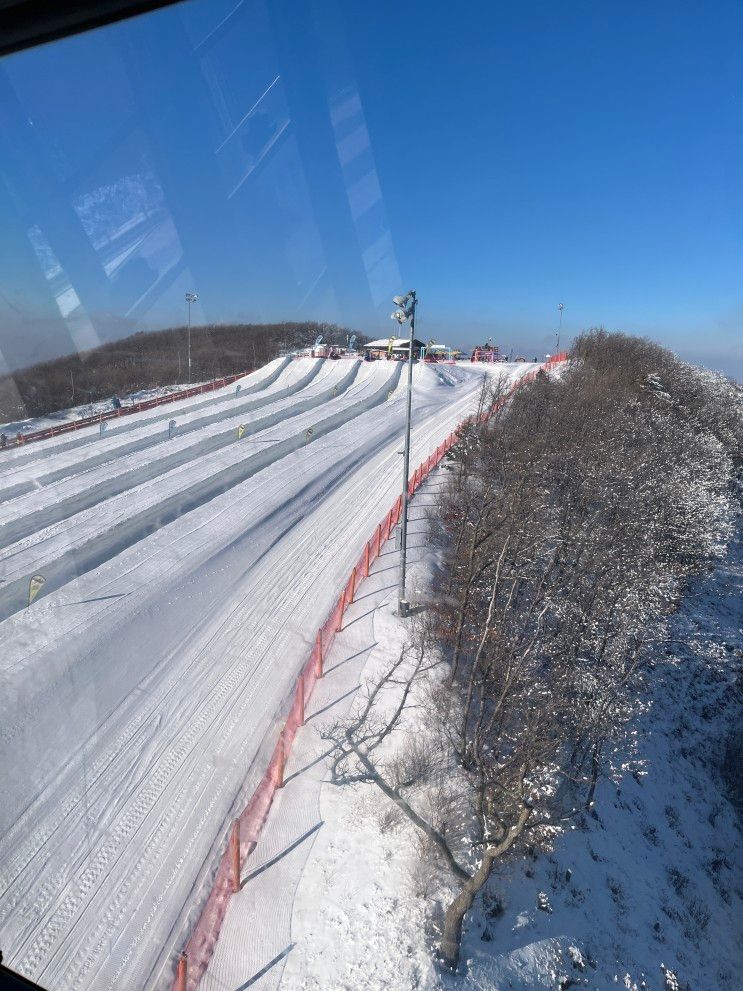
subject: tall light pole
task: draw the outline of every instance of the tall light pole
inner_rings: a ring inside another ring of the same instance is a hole
[[[564,306],[563,302],[558,304],[559,316],[559,323],[556,338],[556,353],[559,353],[561,329]]]
[[[188,353],[188,357],[187,361],[188,365],[188,383],[191,384],[192,374],[191,351],[191,304],[196,302],[198,299],[198,294],[194,292],[188,292],[184,295],[188,305],[188,343],[187,347]]]
[[[394,296],[393,301],[398,308],[391,316],[401,324],[409,320],[410,328],[407,385],[405,433],[402,496],[401,531],[401,564],[398,601],[398,614],[403,617],[408,616],[409,604],[406,598],[407,528],[409,495],[408,489],[410,454],[413,352],[415,317],[417,302],[416,292],[412,290],[404,296]]]

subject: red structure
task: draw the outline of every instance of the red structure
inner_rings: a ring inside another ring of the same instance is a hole
[[[499,346],[495,345],[483,345],[474,348],[471,357],[471,362],[488,362],[490,363],[503,361],[504,357],[501,354]]]

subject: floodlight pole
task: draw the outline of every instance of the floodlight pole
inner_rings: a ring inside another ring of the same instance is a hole
[[[407,531],[409,494],[408,489],[410,457],[411,415],[412,393],[413,349],[415,321],[415,312],[417,304],[416,292],[412,290],[409,294],[411,300],[409,308],[410,330],[408,365],[406,411],[402,499],[401,528],[401,564],[398,603],[398,614],[403,617],[408,615],[409,604],[406,597]]]
[[[192,373],[191,350],[191,301],[190,296],[187,296],[188,310],[188,337],[187,350],[188,380],[188,384],[191,385]]]
[[[193,292],[188,292],[184,295],[188,305],[188,332],[187,336],[188,368],[188,383],[191,384],[192,376],[191,349],[191,304],[197,301],[198,295]]]
[[[559,316],[559,322],[557,334],[556,347],[556,353],[559,353],[560,343],[561,329],[564,306],[564,303],[558,304]]]

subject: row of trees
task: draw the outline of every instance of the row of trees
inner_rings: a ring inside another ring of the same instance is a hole
[[[368,692],[353,717],[328,733],[335,746],[333,772],[335,783],[366,781],[377,785],[418,828],[456,888],[444,917],[439,952],[445,966],[456,968],[464,918],[497,862],[517,845],[546,843],[591,802],[599,775],[623,772],[628,728],[641,703],[640,687],[654,643],[663,637],[663,621],[689,577],[723,549],[730,530],[735,479],[743,459],[743,392],[731,382],[684,364],[671,353],[644,340],[596,331],[576,341],[568,371],[559,379],[539,374],[483,426],[470,426],[457,448],[430,527],[443,561],[436,597],[394,666]],[[388,746],[394,730],[404,725],[412,702],[428,716],[393,754]],[[483,403],[501,400],[496,389]]]
[[[186,326],[157,331],[139,333],[86,352],[78,353],[35,365],[0,378],[0,422],[52,413],[73,406],[149,388],[185,382],[188,374],[187,330]],[[273,324],[223,324],[191,328],[192,381],[198,382],[260,367],[283,351],[310,346],[321,332],[327,343],[342,345],[352,331],[345,327],[309,322],[285,322]],[[358,334],[359,342],[368,339]]]

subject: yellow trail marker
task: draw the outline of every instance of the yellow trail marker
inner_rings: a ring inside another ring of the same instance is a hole
[[[42,575],[35,575],[31,577],[29,584],[28,605],[30,606],[41,590],[46,580]]]

